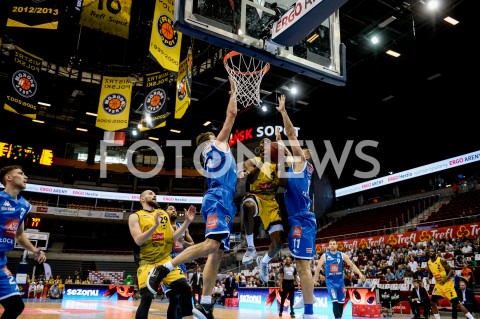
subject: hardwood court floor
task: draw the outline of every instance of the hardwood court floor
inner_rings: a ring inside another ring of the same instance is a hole
[[[134,319],[136,310],[140,301],[111,301],[67,300],[30,300],[25,300],[25,309],[18,319]],[[216,319],[280,319],[279,315],[269,310],[249,309],[241,309],[229,307],[216,306],[214,313]],[[166,318],[166,313],[168,305],[167,301],[160,301],[156,300],[152,304],[149,315],[149,319]],[[394,314],[394,318],[410,318],[410,314]],[[333,319],[333,313],[332,316],[319,316],[319,319]],[[288,311],[283,314],[282,319],[290,319]],[[442,318],[451,318],[450,314],[446,315],[442,313]],[[300,315],[304,311],[297,311],[297,318],[301,317]],[[0,318],[4,308],[0,306]],[[352,319],[366,319],[358,317],[349,317]],[[464,318],[462,313],[458,318]]]
[[[65,301],[57,300],[53,301],[47,300],[26,300],[25,305],[25,309],[18,319],[134,319],[136,310],[140,301],[107,301],[71,300]],[[259,318],[271,319],[278,318],[278,314],[264,312],[260,310],[241,310],[234,308],[219,306],[214,310],[215,319],[229,319],[252,318],[261,319]],[[150,308],[149,319],[166,318],[166,313],[168,305],[165,301],[155,301]],[[285,313],[283,318],[288,319],[288,313]],[[0,305],[0,314],[4,311]]]

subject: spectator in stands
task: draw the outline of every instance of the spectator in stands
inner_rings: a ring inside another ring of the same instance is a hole
[[[61,297],[61,291],[57,283],[55,283],[51,285],[49,291],[49,295],[50,299],[60,299]]]
[[[148,275],[149,271],[153,270],[157,264],[162,264],[171,260],[170,254],[172,250],[172,243],[178,239],[189,225],[194,218],[196,211],[195,206],[190,206],[188,210],[185,209],[185,221],[181,227],[174,231],[167,213],[161,209],[156,200],[156,194],[150,190],[146,190],[140,194],[140,202],[142,209],[130,215],[128,221],[130,233],[136,245],[140,246],[140,254],[139,267],[137,271],[137,278],[141,299],[135,315],[135,319],[147,319],[150,307],[154,297],[153,289],[156,294],[159,287],[148,287]],[[162,286],[164,292],[167,296],[171,292],[180,294],[180,299],[179,301],[183,318],[193,318],[191,296],[191,288],[180,268],[176,267],[163,279]],[[177,305],[170,307],[167,312],[167,318],[171,319],[175,318],[176,314]]]
[[[395,279],[398,280],[402,280],[404,278],[405,274],[405,269],[404,269],[402,264],[399,264],[397,267],[397,269],[395,273]]]
[[[221,283],[219,282],[218,282],[215,287],[213,291],[212,297],[212,301],[213,303],[217,303],[217,302],[223,305],[224,300],[223,302],[224,289]]]
[[[462,256],[464,255],[462,251],[463,246],[464,245],[460,244],[458,245],[454,248],[454,249],[453,253],[455,258],[458,256]]]
[[[367,281],[366,277],[361,277],[363,278],[359,278],[357,284],[356,283],[355,287],[361,287],[370,288],[372,286],[370,281]]]
[[[239,287],[246,287],[247,285],[247,283],[246,276],[242,274],[239,279],[239,281],[237,281]]]
[[[410,256],[409,258],[409,262],[408,262],[407,266],[409,266],[411,271],[414,273],[418,271],[419,265],[417,261],[416,261],[414,256]]]
[[[474,274],[472,270],[472,269],[469,268],[467,263],[465,262],[461,271],[461,275],[467,283],[468,288],[474,289]]]
[[[202,212],[206,227],[205,232],[205,240],[188,248],[172,260],[153,269],[148,276],[148,286],[153,287],[178,265],[208,255],[204,270],[204,283],[201,303],[195,306],[195,315],[213,319],[213,305],[211,301],[211,292],[215,284],[219,266],[225,251],[230,251],[230,235],[236,210],[234,199],[237,180],[236,163],[228,143],[237,112],[237,104],[234,81],[230,77],[230,97],[223,126],[217,136],[211,132],[202,133],[196,137],[196,145],[203,148],[201,160],[204,166],[208,187],[203,197]],[[241,172],[238,177],[245,178],[245,172]]]
[[[270,243],[268,251],[262,258],[257,261],[257,264],[263,263],[268,264],[278,253],[282,247],[283,234],[284,230],[280,213],[280,208],[276,198],[281,181],[278,176],[278,170],[276,164],[269,162],[269,157],[266,156],[264,149],[271,141],[267,138],[260,140],[259,149],[260,151],[259,156],[248,159],[244,163],[244,169],[247,174],[246,183],[247,193],[242,200],[243,221],[245,229],[247,244],[247,249],[242,259],[243,264],[250,264],[257,255],[254,243],[254,217],[259,216],[264,228],[268,232],[270,239]],[[263,281],[268,282],[268,272],[262,271],[262,267],[260,267],[260,276]]]
[[[447,261],[452,261],[454,260],[454,256],[449,249],[445,247],[445,255],[444,253],[443,258]]]
[[[448,239],[446,239],[445,247],[449,249],[450,252],[453,252],[455,248],[455,247],[452,242],[452,240]]]
[[[474,257],[475,255],[476,254],[480,254],[480,245],[478,243],[474,243],[473,246],[472,253]]]
[[[411,292],[410,299],[409,304],[410,302],[410,307],[415,319],[420,319],[420,308],[423,308],[424,314],[425,319],[427,319],[431,306],[431,305],[427,290],[421,285],[421,280],[413,280],[413,288]]]
[[[21,166],[15,165],[0,168],[0,183],[4,185],[4,190],[0,192],[0,229],[3,229],[0,233],[0,269],[3,269],[0,273],[0,304],[4,307],[3,318],[16,318],[23,312],[25,305],[19,291],[14,277],[7,267],[7,261],[6,252],[14,249],[14,243],[21,245],[25,249],[33,253],[37,262],[42,263],[46,261],[46,257],[44,253],[41,249],[35,247],[26,236],[24,230],[24,221],[31,209],[31,204],[20,195],[20,192],[25,189],[28,178],[24,173]]]
[[[417,278],[417,277],[416,273],[414,273],[409,265],[407,265],[406,268],[404,276],[405,278],[409,277],[413,278]]]
[[[418,263],[420,267],[424,267],[422,266],[424,262],[427,263],[429,259],[429,257],[426,250],[423,250],[417,258]]]
[[[462,311],[468,319],[475,319],[468,309],[460,303],[456,292],[452,278],[454,271],[442,257],[438,257],[434,249],[430,248],[429,252],[430,260],[428,261],[429,279],[435,278],[435,285],[432,294],[432,311],[436,319],[440,319],[440,315],[438,310],[437,303],[439,300],[445,297],[449,299],[453,307],[457,307],[457,309]]]
[[[112,283],[111,279],[107,276],[106,275],[102,281],[102,284],[112,284]]]
[[[73,278],[72,280],[71,276],[68,276],[66,280],[65,279],[65,284],[72,284],[73,282]]]
[[[44,285],[43,281],[39,281],[35,288],[35,295],[34,293],[35,299],[41,299],[43,295],[44,291]]]
[[[469,312],[473,314],[479,311],[480,311],[478,303],[473,290],[472,289],[467,287],[467,283],[463,280],[460,280],[459,287],[456,291],[457,293],[459,302],[466,308],[467,308]],[[452,307],[452,319],[457,319],[458,313],[458,311],[456,307]]]
[[[326,282],[326,277],[324,275],[320,274],[318,279],[315,283],[315,286],[320,287],[327,287]]]
[[[77,275],[74,282],[76,284],[81,284],[82,282],[82,281],[79,275]]]
[[[190,284],[192,288],[192,294],[194,305],[199,304],[202,296],[203,284],[203,276],[202,271],[200,266],[196,266],[196,271],[192,276],[190,280]]]
[[[442,252],[442,253],[447,251],[445,251],[446,245],[445,240],[441,239],[443,240],[440,240],[438,248],[435,250]]]
[[[385,279],[387,282],[390,281],[395,280],[395,275],[391,270],[390,268],[387,268],[387,271],[385,275]]]
[[[464,245],[461,250],[463,254],[467,256],[471,255],[472,251],[473,251],[473,247],[472,247],[470,242],[467,240],[464,244]]]
[[[28,288],[28,298],[35,298],[35,293],[37,284],[36,281],[31,281]]]

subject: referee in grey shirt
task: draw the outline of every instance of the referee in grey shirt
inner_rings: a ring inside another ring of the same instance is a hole
[[[293,266],[291,257],[286,257],[285,264],[280,270],[280,281],[279,285],[281,300],[279,314],[280,318],[282,316],[284,305],[285,299],[288,297],[290,304],[290,314],[291,318],[295,318],[295,314],[293,310],[294,300],[295,287],[297,284],[297,269]]]

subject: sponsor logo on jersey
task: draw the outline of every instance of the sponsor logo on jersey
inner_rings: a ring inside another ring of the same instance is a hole
[[[164,233],[154,233],[152,236],[152,240],[153,242],[164,241]]]
[[[206,230],[210,230],[214,229],[218,227],[218,218],[217,214],[213,214],[209,216],[208,217],[206,225]]]
[[[302,236],[302,228],[298,226],[295,226],[293,232],[293,238],[301,238]]]

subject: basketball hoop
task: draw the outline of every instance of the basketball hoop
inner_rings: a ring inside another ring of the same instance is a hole
[[[251,105],[260,105],[261,101],[260,96],[260,85],[264,75],[267,73],[270,68],[270,63],[265,62],[252,57],[247,56],[235,51],[232,51],[224,56],[224,66],[230,77],[234,80],[236,88],[236,94],[237,102],[241,104],[245,108]]]

